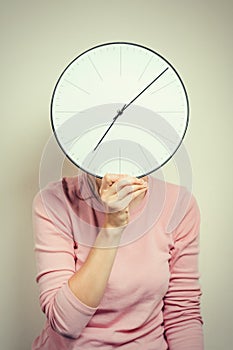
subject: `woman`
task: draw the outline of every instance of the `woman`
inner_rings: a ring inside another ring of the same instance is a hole
[[[49,185],[34,198],[33,209],[36,260],[38,272],[37,276],[40,292],[40,305],[47,318],[44,328],[32,345],[32,350],[95,349],[108,350],[112,349],[133,350],[203,350],[202,319],[200,313],[200,300],[201,292],[199,284],[198,262],[200,217],[196,200],[185,188],[158,180],[150,176],[139,179],[124,175],[106,174],[102,180],[83,173],[79,176],[67,178]]]

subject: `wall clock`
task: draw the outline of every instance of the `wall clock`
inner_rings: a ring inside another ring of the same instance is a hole
[[[184,137],[187,128],[189,116],[189,108],[187,92],[179,75],[173,66],[163,57],[151,49],[135,43],[119,42],[113,42],[99,45],[91,48],[82,53],[69,64],[62,73],[57,82],[53,92],[51,104],[51,120],[53,131],[60,146],[68,158],[77,166],[85,172],[100,178],[107,173],[126,174],[137,177],[141,177],[151,173],[163,166],[173,155],[179,147]]]

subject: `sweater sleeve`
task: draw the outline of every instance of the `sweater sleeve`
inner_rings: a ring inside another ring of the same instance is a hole
[[[69,278],[75,273],[75,246],[68,214],[63,200],[53,192],[45,189],[34,197],[32,209],[35,249],[34,247],[37,270],[37,275],[36,280],[39,285],[40,305],[48,320],[50,325],[55,331],[61,335],[72,338],[78,338],[82,331],[97,309],[83,304],[72,292],[69,287],[68,282]]]
[[[169,287],[164,299],[164,322],[165,336],[170,350],[204,350],[203,339],[203,332],[202,327],[203,321],[200,312],[200,298],[202,294],[199,283],[198,261],[199,247],[199,238],[200,216],[199,208],[193,195],[192,195],[186,212],[181,222],[175,231],[174,236],[174,246],[170,261],[170,278]]]

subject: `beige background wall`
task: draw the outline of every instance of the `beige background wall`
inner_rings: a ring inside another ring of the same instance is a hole
[[[118,41],[132,41],[148,46],[166,57],[180,72],[188,91],[191,109],[191,119],[185,142],[192,163],[193,175],[193,191],[198,201],[202,215],[200,267],[203,293],[202,304],[206,350],[233,349],[232,328],[233,263],[232,258],[233,230],[232,220],[233,196],[232,134],[233,130],[232,95],[233,76],[232,72],[233,46],[233,2],[224,0],[218,1],[184,1],[118,0],[54,1],[15,1],[9,0],[0,2],[1,47],[0,64],[1,98],[0,131],[1,155],[1,238],[0,339],[0,348],[6,350],[29,350],[31,342],[41,329],[44,318],[39,308],[37,287],[35,283],[35,271],[31,219],[31,201],[38,189],[39,164],[43,149],[51,133],[49,114],[50,97],[57,78],[68,63],[84,50],[103,42]],[[165,170],[168,180],[173,180],[172,163]],[[68,164],[63,168],[63,174],[74,171]]]

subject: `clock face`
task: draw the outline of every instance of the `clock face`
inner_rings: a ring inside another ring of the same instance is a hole
[[[51,107],[51,120],[54,133],[60,146],[70,160],[81,169],[88,173],[101,178],[107,173],[124,174],[139,177],[144,176],[158,169],[169,160],[176,151],[181,143],[187,129],[189,109],[186,90],[177,72],[166,59],[152,50],[137,44],[118,42],[100,45],[84,52],[69,64],[60,77],[53,92]]]

